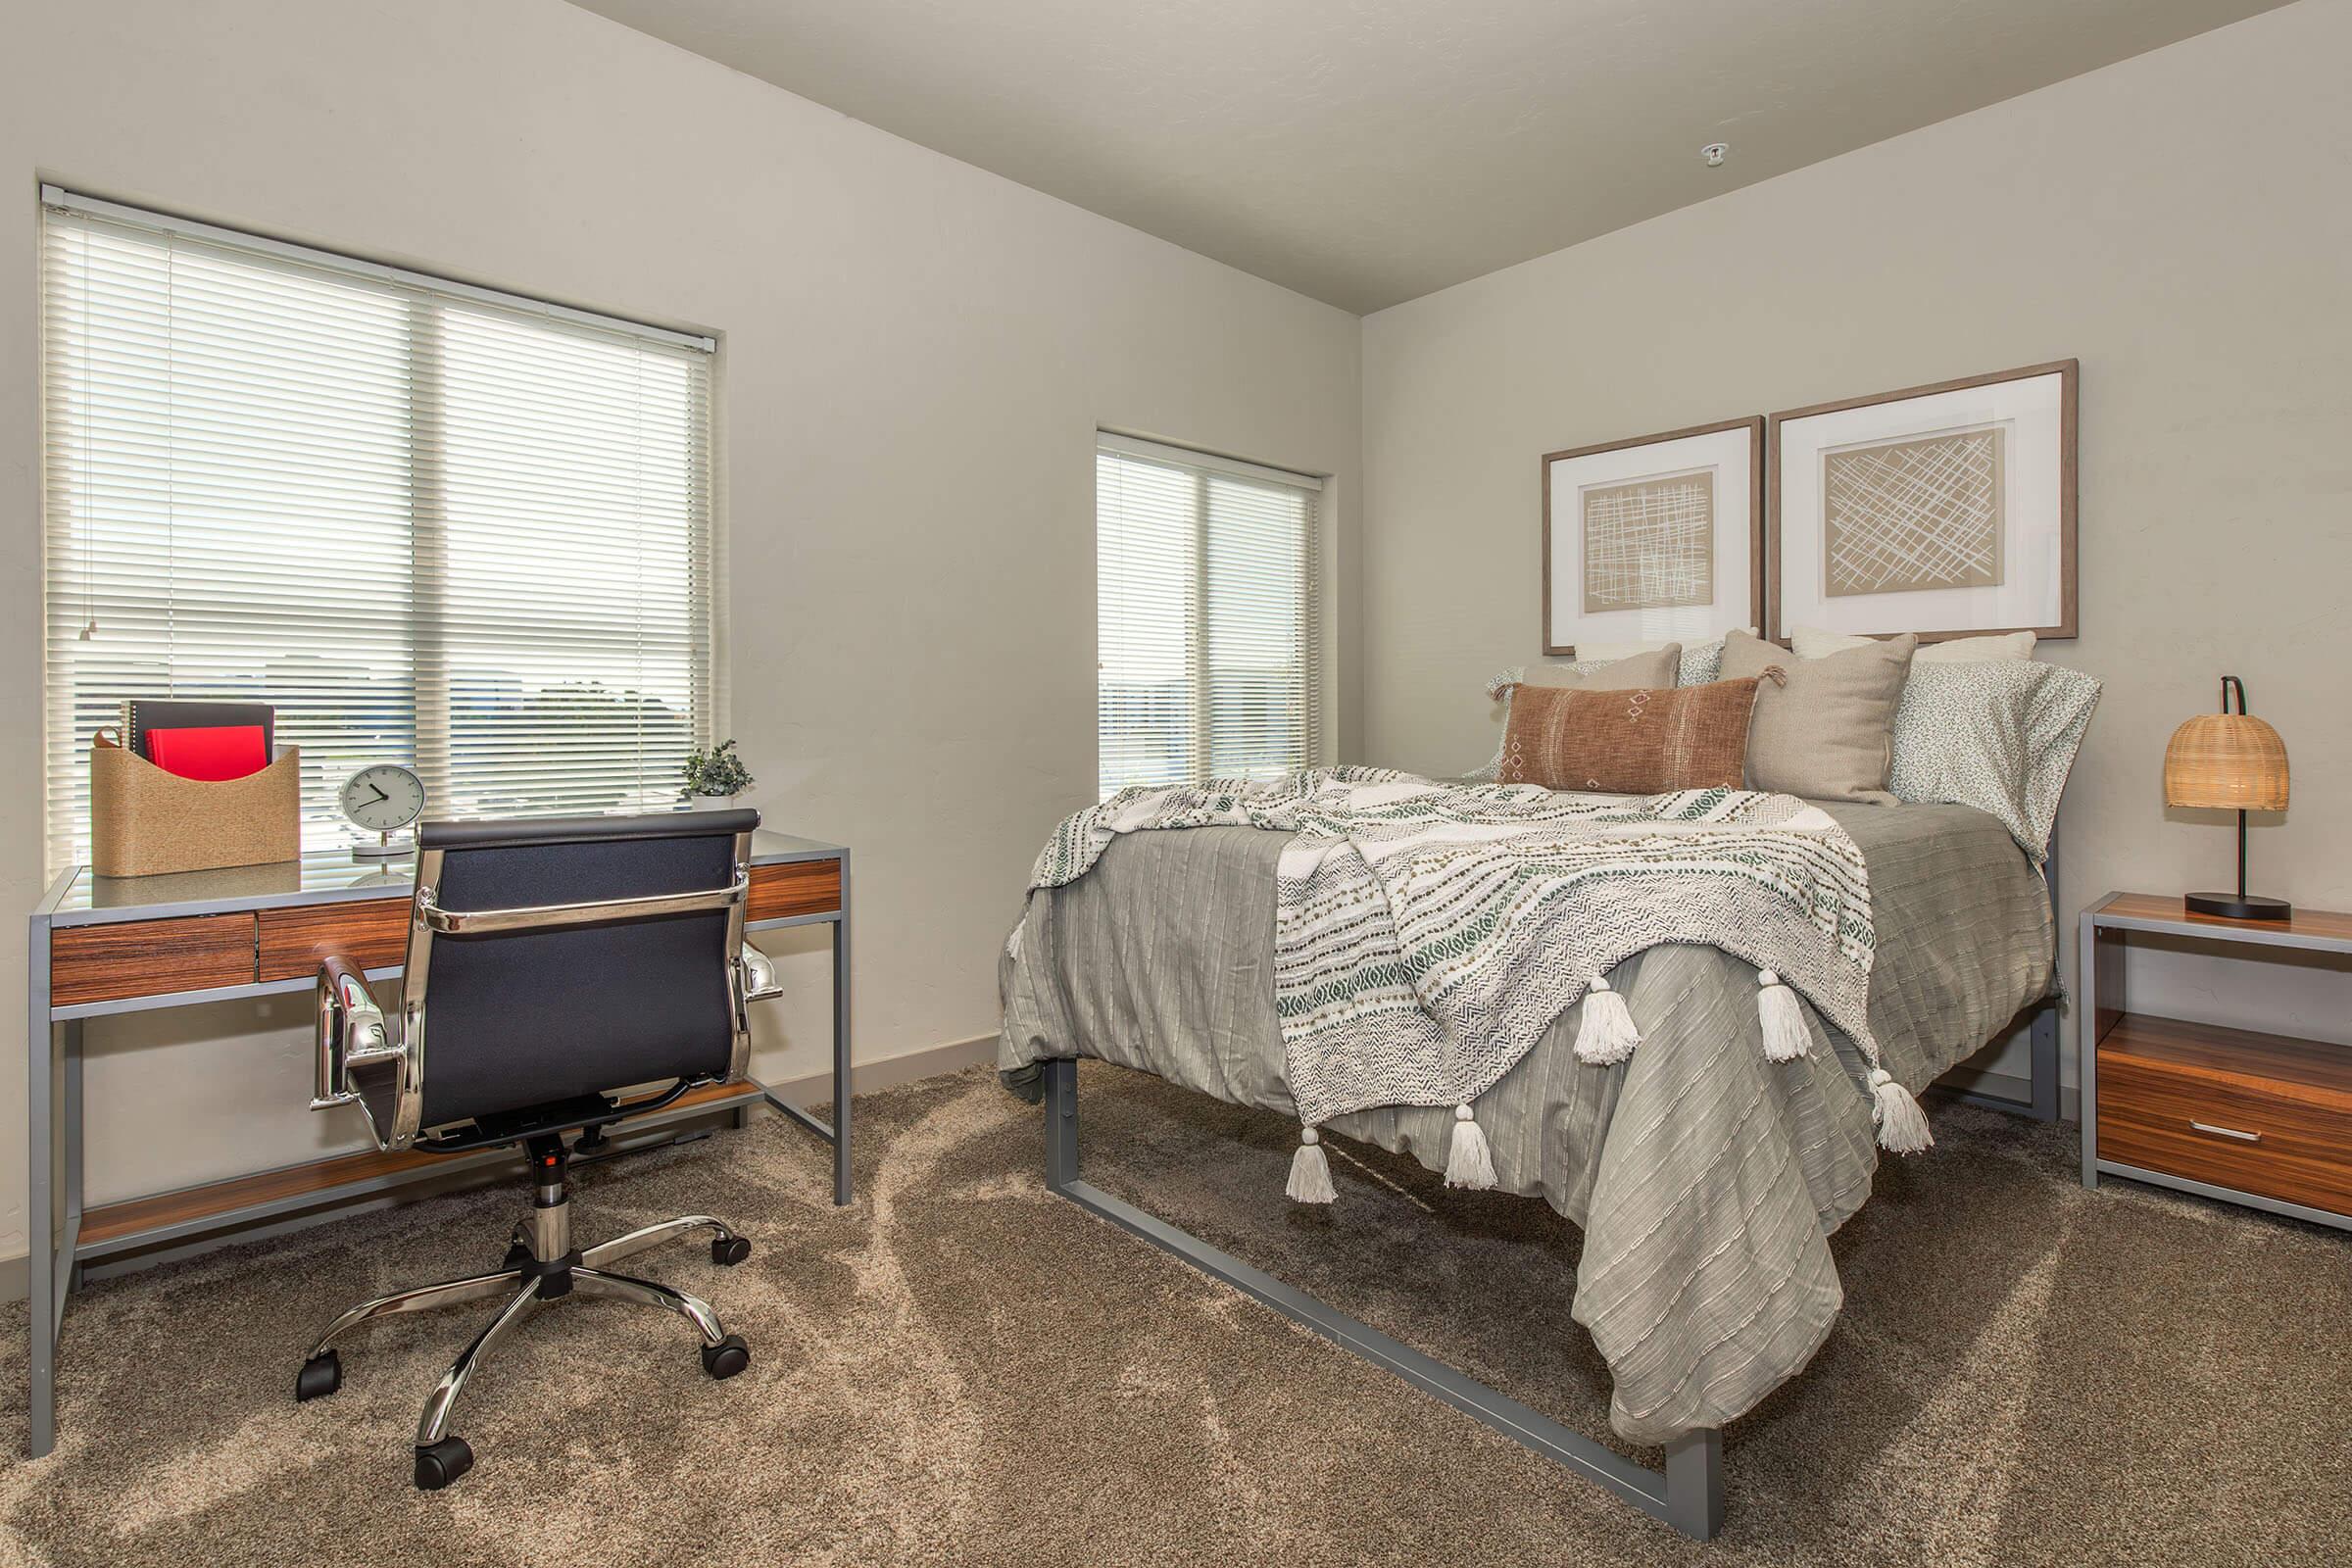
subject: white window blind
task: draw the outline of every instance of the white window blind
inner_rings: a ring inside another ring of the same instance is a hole
[[[1129,785],[1269,777],[1317,760],[1321,675],[1316,614],[1319,479],[1105,433],[1098,440],[1099,783],[1103,796]]]
[[[403,760],[420,771],[431,816],[588,811],[674,803],[681,760],[714,723],[710,343],[45,190],[42,289],[45,453],[48,838],[53,864],[86,856],[88,745],[128,697],[246,698],[275,705],[277,744],[301,747],[305,844],[349,842],[334,798],[348,774],[370,761]]]

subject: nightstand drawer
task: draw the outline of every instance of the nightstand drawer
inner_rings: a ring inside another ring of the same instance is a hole
[[[2098,1150],[2100,1157],[2316,1208],[2352,1214],[2352,1102],[2305,1087],[2235,1075],[2226,1077],[2179,1063],[2104,1049],[2098,1052]]]

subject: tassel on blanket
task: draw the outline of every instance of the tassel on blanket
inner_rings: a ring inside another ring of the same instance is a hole
[[[1773,1062],[1786,1062],[1805,1055],[1809,1048],[1809,1036],[1796,994],[1770,968],[1758,972],[1758,1005],[1765,1057]]]
[[[1475,1120],[1472,1106],[1464,1102],[1456,1106],[1445,1177],[1447,1186],[1477,1190],[1493,1189],[1497,1183],[1487,1139]]]
[[[1933,1139],[1925,1116],[1915,1098],[1884,1068],[1875,1068],[1868,1076],[1876,1102],[1880,1146],[1891,1152],[1905,1153],[1924,1152],[1933,1146]]]
[[[1573,1052],[1580,1061],[1603,1066],[1624,1060],[1640,1043],[1640,1037],[1623,997],[1612,991],[1603,977],[1595,976],[1589,984],[1589,993],[1583,1001],[1582,1015]]]
[[[1286,1191],[1289,1199],[1305,1203],[1329,1204],[1336,1201],[1336,1190],[1333,1184],[1327,1156],[1320,1145],[1319,1133],[1313,1126],[1302,1127],[1299,1147],[1295,1155]]]

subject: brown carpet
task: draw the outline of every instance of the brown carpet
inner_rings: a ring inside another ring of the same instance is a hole
[[[754,1348],[752,1369],[725,1385],[705,1379],[684,1324],[613,1303],[572,1301],[541,1315],[482,1372],[458,1414],[479,1463],[450,1492],[412,1491],[408,1448],[419,1401],[485,1310],[390,1319],[347,1347],[342,1393],[301,1407],[289,1396],[301,1345],[335,1310],[368,1293],[493,1262],[522,1202],[514,1190],[447,1196],[91,1287],[69,1320],[59,1452],[0,1465],[0,1560],[55,1565],[1023,1563],[2341,1563],[2352,1548],[2352,1238],[2139,1188],[2078,1189],[2070,1132],[1942,1104],[1933,1155],[1884,1167],[1878,1197],[1836,1241],[1849,1299],[1837,1333],[1806,1374],[1727,1434],[1728,1529],[1704,1548],[1041,1189],[1039,1115],[973,1072],[861,1101],[858,1206],[830,1208],[821,1147],[783,1122],[581,1171],[580,1226],[589,1241],[681,1210],[728,1215],[756,1240],[752,1262],[724,1271],[687,1243],[637,1265],[710,1299]],[[1417,1167],[1341,1148],[1339,1208],[1302,1212],[1279,1197],[1292,1130],[1109,1068],[1083,1075],[1088,1176],[1589,1431],[1605,1419],[1603,1372],[1570,1314],[1576,1236],[1535,1201],[1447,1192]],[[11,1442],[22,1445],[24,1307],[3,1314]]]

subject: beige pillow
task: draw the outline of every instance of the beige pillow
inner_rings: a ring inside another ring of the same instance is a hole
[[[1580,659],[1575,663],[1527,665],[1519,674],[1520,683],[1530,686],[1593,690],[1661,689],[1675,687],[1681,660],[1681,644],[1669,643],[1654,649],[1609,660],[1594,668],[1591,659]]]
[[[1594,661],[1618,661],[1641,654],[1650,653],[1672,645],[1662,643],[1634,641],[1630,642],[1592,642],[1575,644],[1573,658],[1580,662]],[[1686,680],[1683,684],[1701,684],[1705,682]],[[1752,627],[1745,628],[1752,634],[1758,628]],[[1687,652],[1691,645],[1685,645]]]
[[[1736,631],[1727,636],[1721,675],[1727,680],[1754,676],[1775,665],[1787,674],[1786,684],[1765,683],[1758,692],[1746,754],[1747,782],[1751,788],[1792,794],[1806,799],[1894,804],[1886,788],[1891,761],[1891,726],[1917,644],[1909,633],[1817,659],[1802,659],[1758,638]]]
[[[1616,690],[1671,688],[1677,686],[1681,653],[1680,644],[1669,644],[1621,660],[1598,662],[1584,661],[1558,664],[1543,663],[1504,671],[1489,684],[1488,696],[1504,704],[1504,721],[1508,730],[1511,691],[1518,685],[1558,689]],[[1494,780],[1504,755],[1499,743],[1495,756],[1481,767],[1462,776],[1473,781]]]
[[[1667,645],[1662,642],[1628,641],[1624,642],[1594,642],[1574,644],[1570,657],[1577,662],[1607,661],[1611,662],[1657,651]]]
[[[2037,642],[2036,633],[2029,630],[2012,633],[1961,638],[1919,645],[1913,661],[1918,663],[1962,663],[2032,659]],[[1792,651],[1799,659],[1815,659],[1868,645],[1880,639],[1844,635],[1810,627],[1796,627],[1790,637]]]

